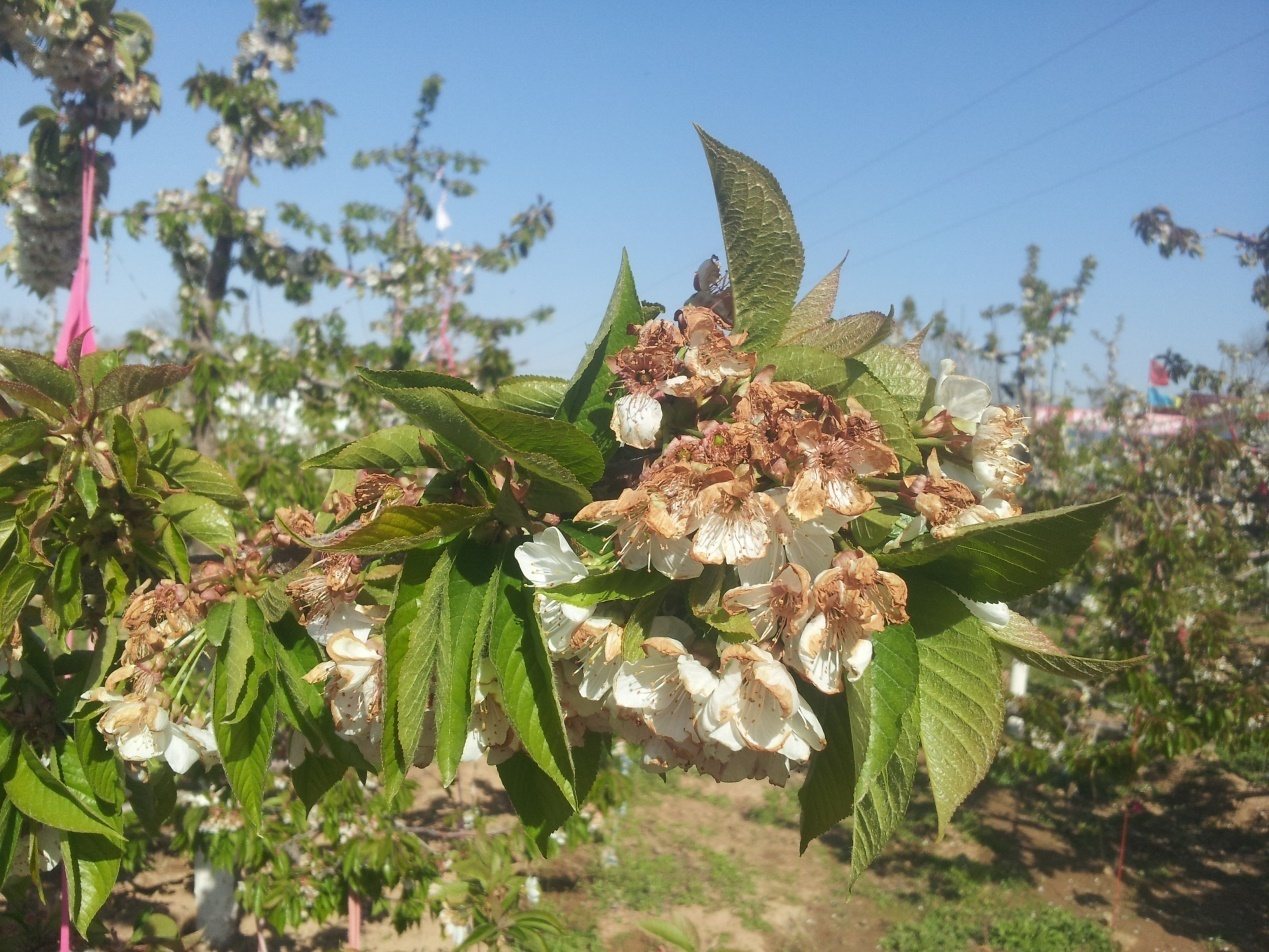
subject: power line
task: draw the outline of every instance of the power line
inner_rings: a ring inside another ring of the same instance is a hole
[[[936,191],[947,185],[966,177],[1004,158],[1017,153],[1142,94],[1167,83],[1253,42],[1269,33],[1267,28],[1137,88],[1093,109],[1042,132],[1022,142],[994,154],[962,170],[922,188],[884,207],[815,240],[816,245],[876,219],[916,199]]]
[[[1113,29],[1130,18],[1156,4],[1160,0],[1147,0],[1100,27],[1046,56],[1025,69],[975,97],[952,111],[934,120],[911,135],[844,173],[837,178],[815,191],[800,197],[798,203],[804,202],[826,193],[860,172],[887,158],[1002,91],[1012,86],[1099,36]],[[659,285],[678,274],[687,272],[676,267],[654,281],[652,285]]]
[[[1079,181],[1136,159],[1240,118],[1269,106],[1269,99],[1255,105],[1183,132],[1112,161],[1085,170],[1044,187],[1036,189],[1003,203],[860,260],[852,259],[853,264],[857,267],[898,252],[925,241]]]
[[[936,119],[894,145],[866,160],[814,192],[801,196],[800,201],[806,201],[819,196],[841,184],[853,176],[887,158],[1002,91],[1014,85],[1095,38],[1109,31],[1123,22],[1155,4],[1159,0],[1147,0],[1100,27],[1047,56],[957,108]]]

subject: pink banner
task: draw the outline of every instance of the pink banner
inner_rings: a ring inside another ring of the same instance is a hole
[[[90,272],[90,237],[95,189],[95,149],[85,142],[83,153],[81,246],[78,264],[72,282],[66,315],[59,337],[55,353],[55,362],[62,366],[67,366],[69,345],[77,338],[83,336],[81,354],[86,355],[97,351],[88,305],[88,292]]]

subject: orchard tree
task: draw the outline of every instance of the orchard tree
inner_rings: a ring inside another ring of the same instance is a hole
[[[448,225],[445,200],[470,196],[476,191],[469,177],[480,173],[486,161],[476,155],[427,145],[423,139],[442,90],[443,78],[434,74],[422,82],[409,140],[403,145],[357,153],[352,163],[356,169],[382,168],[391,175],[399,193],[399,204],[391,207],[359,202],[346,203],[338,236],[351,266],[334,270],[361,293],[383,301],[387,312],[378,328],[389,336],[388,364],[396,369],[407,365],[413,353],[412,337],[422,336],[426,342],[426,356],[450,372],[458,371],[451,336],[460,333],[473,339],[475,349],[463,374],[488,387],[512,373],[514,366],[501,340],[524,329],[524,318],[489,318],[475,313],[462,301],[473,289],[477,272],[504,272],[519,263],[555,224],[552,206],[541,199],[512,218],[510,230],[491,245],[452,243],[440,237]],[[427,242],[420,230],[430,222],[436,226],[436,241]],[[309,225],[297,208],[288,210],[293,224]],[[541,321],[549,316],[550,309],[538,309],[529,318]]]
[[[1157,205],[1140,213],[1131,220],[1134,232],[1148,246],[1157,246],[1161,257],[1169,258],[1175,255],[1194,258],[1203,257],[1206,251],[1202,238],[1197,230],[1177,224],[1167,206]],[[1253,269],[1259,268],[1261,272],[1253,282],[1251,299],[1269,312],[1269,227],[1257,234],[1214,228],[1208,237],[1220,237],[1234,242],[1241,266]]]
[[[126,125],[136,134],[161,103],[160,88],[154,76],[142,68],[152,53],[154,38],[148,22],[138,14],[115,10],[114,0],[16,0],[0,8],[0,56],[48,84],[49,102],[28,108],[19,121],[33,125],[27,152],[0,156],[0,202],[10,207],[5,219],[14,237],[0,252],[6,272],[42,299],[71,284],[80,250],[83,163],[87,157],[96,163],[96,199],[106,195],[113,158],[99,147],[100,137],[115,138]]]
[[[1044,400],[1053,401],[1059,349],[1069,340],[1074,329],[1073,324],[1098,265],[1092,254],[1084,258],[1074,282],[1066,287],[1055,287],[1039,275],[1041,249],[1034,244],[1027,247],[1027,265],[1019,281],[1021,301],[986,308],[981,313],[991,327],[982,348],[983,355],[1002,367],[1012,358],[1013,368],[1008,378],[999,382],[1001,391],[1011,400],[1018,402],[1029,415]],[[1018,346],[1016,351],[1004,351],[999,330],[999,318],[1013,316],[1018,322]]]
[[[191,190],[168,189],[120,214],[127,232],[135,238],[152,225],[180,280],[179,309],[191,356],[202,356],[194,375],[194,438],[202,451],[215,447],[215,400],[226,371],[216,344],[231,297],[243,298],[247,292],[230,284],[234,270],[269,287],[281,287],[287,299],[300,304],[310,301],[314,285],[325,276],[326,252],[317,248],[295,249],[266,227],[266,210],[243,205],[242,186],[258,183],[259,169],[272,164],[290,170],[312,164],[323,156],[324,125],[333,108],[321,100],[282,100],[275,73],[294,70],[299,37],[305,34],[323,35],[331,24],[324,5],[286,0],[256,0],[256,23],[239,37],[238,52],[229,71],[211,71],[201,67],[184,85],[190,105],[209,108],[219,120],[207,139],[219,153],[218,168],[203,175]]]

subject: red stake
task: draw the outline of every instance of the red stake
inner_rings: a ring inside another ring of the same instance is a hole
[[[68,888],[65,859],[61,865],[61,885],[60,940],[59,944],[60,952],[71,952],[70,913],[69,909]]]
[[[359,896],[350,891],[348,895],[348,946],[354,950],[361,950],[361,945],[362,906]]]
[[[1122,888],[1122,883],[1130,816],[1136,813],[1143,812],[1144,808],[1138,799],[1133,799],[1126,805],[1125,810],[1122,835],[1116,874],[1117,879],[1115,897],[1112,910],[1111,929],[1114,929],[1118,918]]]

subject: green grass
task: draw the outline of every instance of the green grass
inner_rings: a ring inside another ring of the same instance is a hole
[[[882,939],[880,945],[885,952],[966,952],[971,948],[985,948],[995,952],[1117,952],[1119,947],[1104,927],[1094,921],[1081,918],[1066,910],[1049,907],[1022,908],[995,914],[980,902],[968,901],[936,905],[920,919],[894,925]]]
[[[745,817],[750,821],[766,825],[793,828],[798,827],[800,820],[800,807],[796,788],[778,788],[770,787],[764,791],[764,803],[747,811]]]
[[[1016,910],[991,923],[988,932],[990,947],[998,952],[1117,952],[1119,947],[1103,926],[1091,920],[1081,918],[1064,909],[1044,907],[1028,911],[1024,909]]]
[[[596,868],[587,890],[601,906],[622,907],[641,912],[662,912],[674,906],[719,904],[732,908],[746,928],[765,931],[771,927],[762,919],[755,900],[756,890],[752,872],[741,867],[728,853],[706,849],[683,851],[671,848],[663,852],[641,843],[622,849],[618,866]]]

